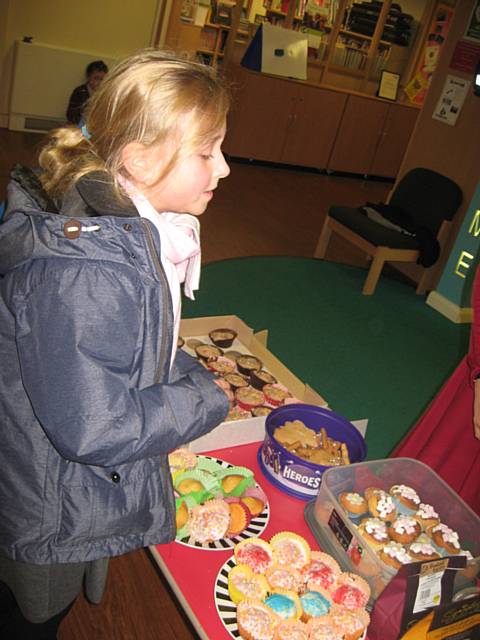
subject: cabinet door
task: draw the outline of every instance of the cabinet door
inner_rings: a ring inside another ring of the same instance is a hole
[[[349,172],[367,175],[371,168],[380,136],[382,132],[389,106],[387,102],[349,95],[332,154],[328,164],[328,169],[335,171]]]
[[[285,163],[322,169],[326,167],[335,139],[336,134],[342,115],[347,97],[347,95],[343,93],[297,84],[294,110],[290,115],[290,125],[288,129],[281,159]]]
[[[252,159],[279,162],[284,142],[286,129],[290,122],[289,115],[292,111],[292,106],[294,98],[295,84],[287,80],[279,80],[262,75],[249,72],[241,76],[239,91],[234,93],[234,102],[229,120],[229,128],[224,145],[225,151],[231,155]]]
[[[402,161],[412,132],[419,113],[418,109],[401,105],[393,104],[390,107],[373,162],[369,174],[395,178],[399,170]]]

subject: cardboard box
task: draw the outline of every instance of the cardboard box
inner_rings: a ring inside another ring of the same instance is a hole
[[[322,396],[299,379],[269,351],[266,346],[268,335],[267,329],[256,333],[236,316],[215,316],[181,320],[180,334],[186,342],[191,338],[197,338],[210,344],[208,333],[214,329],[224,327],[231,328],[237,332],[237,337],[230,349],[254,355],[262,361],[264,368],[274,375],[281,384],[288,388],[292,395],[303,402],[327,408],[327,403]],[[253,417],[248,419],[223,422],[210,433],[191,442],[189,447],[195,454],[221,448],[234,446],[264,440],[264,433],[265,417]],[[193,353],[185,344],[185,351]]]

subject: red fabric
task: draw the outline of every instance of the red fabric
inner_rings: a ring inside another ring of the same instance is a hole
[[[474,379],[480,374],[480,269],[478,269],[473,287],[472,304],[474,319],[471,331],[469,352],[446,383],[418,422],[391,455],[395,457],[410,457],[422,461],[436,471],[471,507],[480,516],[480,441],[475,438],[473,423]]]

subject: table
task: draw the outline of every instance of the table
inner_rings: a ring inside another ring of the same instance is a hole
[[[176,542],[170,544],[151,546],[150,551],[197,632],[202,640],[227,640],[231,638],[216,611],[214,599],[214,590],[216,578],[221,567],[232,555],[232,550],[207,550],[192,548]],[[306,538],[313,550],[319,548],[304,518],[304,510],[306,501],[292,497],[273,486],[262,473],[257,461],[257,455],[261,442],[254,443],[211,451],[205,454],[241,466],[246,466],[254,472],[256,480],[268,496],[270,508],[270,519],[261,537],[267,540],[280,531],[294,531]]]

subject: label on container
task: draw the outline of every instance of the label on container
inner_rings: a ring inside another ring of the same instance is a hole
[[[353,535],[350,531],[345,523],[341,517],[335,509],[333,509],[328,520],[328,524],[335,537],[346,552],[349,547],[353,537]]]

